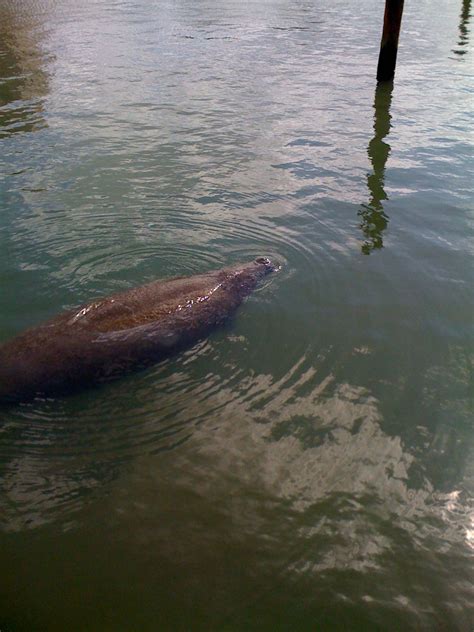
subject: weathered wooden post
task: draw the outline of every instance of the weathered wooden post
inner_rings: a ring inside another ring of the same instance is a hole
[[[404,0],[386,0],[384,18],[383,31],[380,50],[377,71],[377,81],[387,81],[393,79],[395,72],[399,35],[403,11]]]

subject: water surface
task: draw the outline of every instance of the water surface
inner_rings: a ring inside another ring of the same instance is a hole
[[[281,261],[282,271],[250,298],[229,325],[181,356],[110,385],[69,398],[34,402],[0,413],[0,626],[3,632],[26,630],[424,630],[472,630],[474,526],[473,340],[472,57],[470,1],[426,0],[405,6],[396,81],[376,88],[375,74],[384,3],[269,0],[262,2],[100,0],[0,0],[0,342],[67,307],[161,277],[206,271],[264,254]]]

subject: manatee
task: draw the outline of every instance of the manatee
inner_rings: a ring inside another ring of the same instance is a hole
[[[276,268],[266,257],[260,257],[251,262],[193,276],[159,280],[106,297],[64,312],[37,326],[29,329],[0,346],[0,402],[18,402],[64,394],[118,377],[133,370],[146,367],[191,346],[226,321],[266,275]]]

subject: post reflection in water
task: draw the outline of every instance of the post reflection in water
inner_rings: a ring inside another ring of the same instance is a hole
[[[459,37],[458,46],[463,48],[453,49],[453,52],[458,55],[465,55],[467,52],[466,47],[468,43],[468,27],[470,16],[471,0],[463,0],[459,28]]]
[[[44,97],[49,93],[49,75],[46,69],[47,56],[42,47],[43,34],[34,19],[21,11],[15,11],[15,5],[7,5],[0,8],[0,138],[16,133],[33,131],[46,126],[44,115]]]
[[[374,135],[368,146],[367,151],[373,170],[366,178],[370,196],[368,204],[364,204],[358,213],[361,220],[360,226],[366,240],[362,246],[362,253],[369,255],[373,250],[383,248],[383,239],[382,234],[388,224],[388,217],[384,210],[382,202],[389,199],[384,189],[385,167],[391,148],[384,140],[388,135],[391,127],[390,107],[392,98],[393,86],[393,81],[379,82],[376,87],[374,103]]]

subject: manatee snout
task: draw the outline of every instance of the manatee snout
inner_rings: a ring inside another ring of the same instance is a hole
[[[277,269],[279,268],[267,257],[260,256],[262,257],[257,257],[254,261],[254,263],[260,266],[264,266],[267,274],[268,273],[278,270]]]

